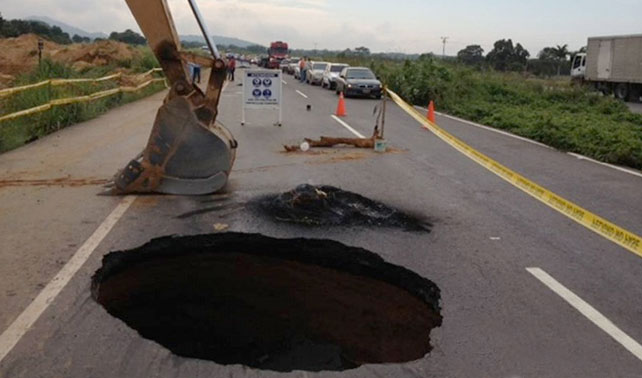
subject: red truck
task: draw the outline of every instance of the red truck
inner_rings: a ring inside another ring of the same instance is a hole
[[[271,43],[268,51],[269,59],[267,63],[267,68],[274,69],[279,69],[281,61],[289,57],[289,48],[287,42],[277,41]]]

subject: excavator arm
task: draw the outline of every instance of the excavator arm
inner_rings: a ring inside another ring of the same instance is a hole
[[[199,195],[213,193],[225,187],[234,161],[237,144],[232,135],[225,127],[216,122],[219,101],[226,75],[226,64],[213,43],[194,0],[187,0],[197,19],[212,54],[211,58],[203,57],[183,51],[166,0],[125,0],[160,64],[170,85],[170,90],[158,112],[147,144],[143,152],[115,175],[111,193],[116,194],[152,192],[185,195]],[[190,61],[212,69],[205,93],[190,80],[187,66]]]

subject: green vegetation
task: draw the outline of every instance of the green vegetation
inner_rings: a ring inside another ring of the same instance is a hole
[[[446,113],[494,127],[541,142],[561,150],[576,152],[606,162],[642,169],[642,116],[630,112],[626,105],[614,99],[602,96],[585,88],[571,86],[570,82],[529,78],[521,74],[477,70],[466,66],[441,62],[426,55],[417,60],[400,63],[392,60],[354,59],[336,59],[354,65],[369,65],[389,88],[411,103],[426,106],[430,100],[434,100],[438,109]]]
[[[115,31],[110,34],[109,39],[133,45],[146,45],[147,43],[146,39],[141,35],[135,32],[130,29],[128,29],[123,32],[115,32]]]
[[[56,26],[50,26],[44,22],[14,19],[15,20],[4,20],[0,13],[0,38],[4,38],[17,37],[23,34],[34,33],[47,38],[53,42],[61,44],[71,44],[72,41],[68,33],[63,32],[62,29]]]
[[[87,102],[56,106],[46,111],[6,121],[0,122],[0,153],[12,149],[73,124],[94,118],[110,109],[152,94],[165,88],[162,82],[156,82],[141,90],[134,93],[120,93],[93,101]],[[0,99],[0,115],[4,115],[44,104],[54,99],[66,98],[87,95],[100,91],[118,87],[118,82],[113,80],[96,83],[73,83],[57,86],[48,85],[23,91]],[[53,78],[95,78],[105,76],[113,72],[116,66],[106,66],[94,67],[79,73],[67,66],[44,59],[41,65],[31,73],[18,77],[15,86],[34,83]],[[136,72],[144,72],[159,65],[150,51],[144,51],[142,58],[133,62],[125,62]]]

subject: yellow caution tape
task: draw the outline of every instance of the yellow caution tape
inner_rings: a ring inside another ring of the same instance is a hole
[[[51,86],[56,86],[73,83],[97,82],[100,82],[114,79],[122,77],[122,73],[117,73],[111,75],[99,78],[89,78],[67,79],[51,79]]]
[[[39,112],[45,111],[51,108],[53,106],[49,103],[27,109],[13,113],[3,116],[0,117],[0,122],[20,117]]]
[[[3,97],[26,90],[39,87],[50,84],[53,86],[57,86],[74,83],[96,82],[100,82],[120,78],[122,75],[121,71],[118,73],[99,78],[89,78],[67,79],[52,79],[32,84],[16,87],[4,89],[0,90],[0,97]],[[144,73],[140,74],[140,76],[146,76],[151,74],[154,72],[161,72],[163,68],[154,68]]]
[[[52,100],[45,104],[6,115],[0,117],[0,122],[48,110],[55,106],[65,105],[75,103],[92,101],[119,93],[124,92],[135,92],[144,88],[154,82],[158,82],[162,81],[166,83],[164,78],[156,78],[143,83],[136,87],[119,87],[94,93],[90,95]]]
[[[46,80],[44,81],[32,84],[16,87],[4,89],[0,90],[0,97],[3,97],[16,93],[29,89],[38,87],[50,84],[51,80]]]
[[[399,96],[390,90],[386,90],[394,102],[415,119],[425,128],[450,145],[474,161],[526,193],[592,231],[642,257],[642,237],[635,234],[571,202],[517,173],[481,153],[430,121],[413,107],[407,103]]]

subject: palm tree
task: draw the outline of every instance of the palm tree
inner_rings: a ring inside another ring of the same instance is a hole
[[[558,76],[560,76],[561,68],[562,64],[566,63],[567,61],[567,56],[571,55],[569,49],[568,51],[568,46],[569,45],[565,44],[561,46],[560,45],[556,45],[551,51],[557,59],[558,60],[557,75]]]

